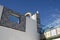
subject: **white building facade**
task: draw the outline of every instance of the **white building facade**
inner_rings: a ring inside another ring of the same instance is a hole
[[[44,34],[46,38],[46,39],[51,40],[60,40],[60,19],[58,19],[56,20],[50,24],[46,26],[50,28],[47,28],[50,30],[45,29],[47,30]]]
[[[38,31],[37,31],[37,26],[38,26],[38,24],[37,21],[39,21],[37,20],[37,13],[32,15],[32,14],[28,12],[28,13],[25,14],[25,16],[21,16],[22,17],[21,20],[22,22],[20,24],[13,24],[13,23],[11,23],[10,21],[8,21],[9,19],[8,17],[5,18],[4,20],[3,16],[7,16],[3,14],[4,12],[3,11],[7,9],[4,9],[4,6],[0,6],[0,40],[40,40],[40,34],[38,33]],[[15,14],[11,13],[12,15],[14,15],[19,18],[20,16]],[[9,12],[11,12],[9,11],[7,15],[9,16]],[[23,17],[25,17],[25,21]],[[9,22],[10,24],[7,23]],[[27,16],[27,15],[29,15]],[[8,27],[8,26],[10,26]],[[13,27],[13,26],[15,26]],[[7,13],[7,12],[6,12]],[[28,17],[29,16],[29,17]],[[7,19],[6,18],[7,18]],[[8,19],[8,20],[7,20]],[[3,20],[3,21],[2,20]],[[6,21],[7,21],[7,22]],[[12,25],[12,26],[11,26]],[[20,27],[21,26],[21,27]],[[20,31],[21,30],[21,31]]]

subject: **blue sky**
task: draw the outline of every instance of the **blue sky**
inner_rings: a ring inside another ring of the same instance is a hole
[[[0,4],[5,6],[11,9],[21,13],[24,14],[27,12],[31,12],[34,13],[38,10],[40,13],[40,17],[41,23],[42,25],[46,25],[51,24],[54,20],[55,22],[58,18],[59,21],[60,17],[60,0],[0,0]]]

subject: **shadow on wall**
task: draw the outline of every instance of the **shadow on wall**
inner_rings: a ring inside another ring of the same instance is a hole
[[[40,40],[46,40],[46,38],[44,34],[40,34]]]
[[[40,40],[46,40],[46,38],[44,34],[44,29],[43,31],[41,27],[40,29],[40,33],[39,31],[40,35]]]

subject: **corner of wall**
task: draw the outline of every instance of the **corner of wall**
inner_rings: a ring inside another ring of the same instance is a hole
[[[3,10],[4,7],[1,5],[0,6],[0,21],[1,19],[1,18]]]

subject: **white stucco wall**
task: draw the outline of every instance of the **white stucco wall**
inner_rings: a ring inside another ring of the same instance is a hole
[[[0,20],[2,15],[3,10],[3,6],[1,4],[0,7]]]
[[[40,39],[40,36],[39,33],[37,32],[37,20],[36,20],[36,14],[32,15],[30,18],[29,17],[26,17],[26,33],[31,34],[31,37],[30,38],[33,40],[39,40]],[[32,39],[34,37],[34,39]],[[32,38],[31,38],[32,37]]]
[[[38,40],[38,34],[32,34],[25,32],[20,31],[8,28],[0,26],[0,40]]]
[[[40,39],[39,33],[37,32],[37,23],[36,23],[37,20],[35,19],[34,21],[32,15],[31,18],[26,17],[26,32],[18,31],[18,30],[14,30],[15,29],[7,28],[7,27],[0,26],[0,40],[39,40]],[[0,10],[0,14],[1,14],[1,10]],[[36,16],[36,14],[34,14]],[[0,15],[1,16],[1,15]],[[36,18],[36,17],[35,18]]]

